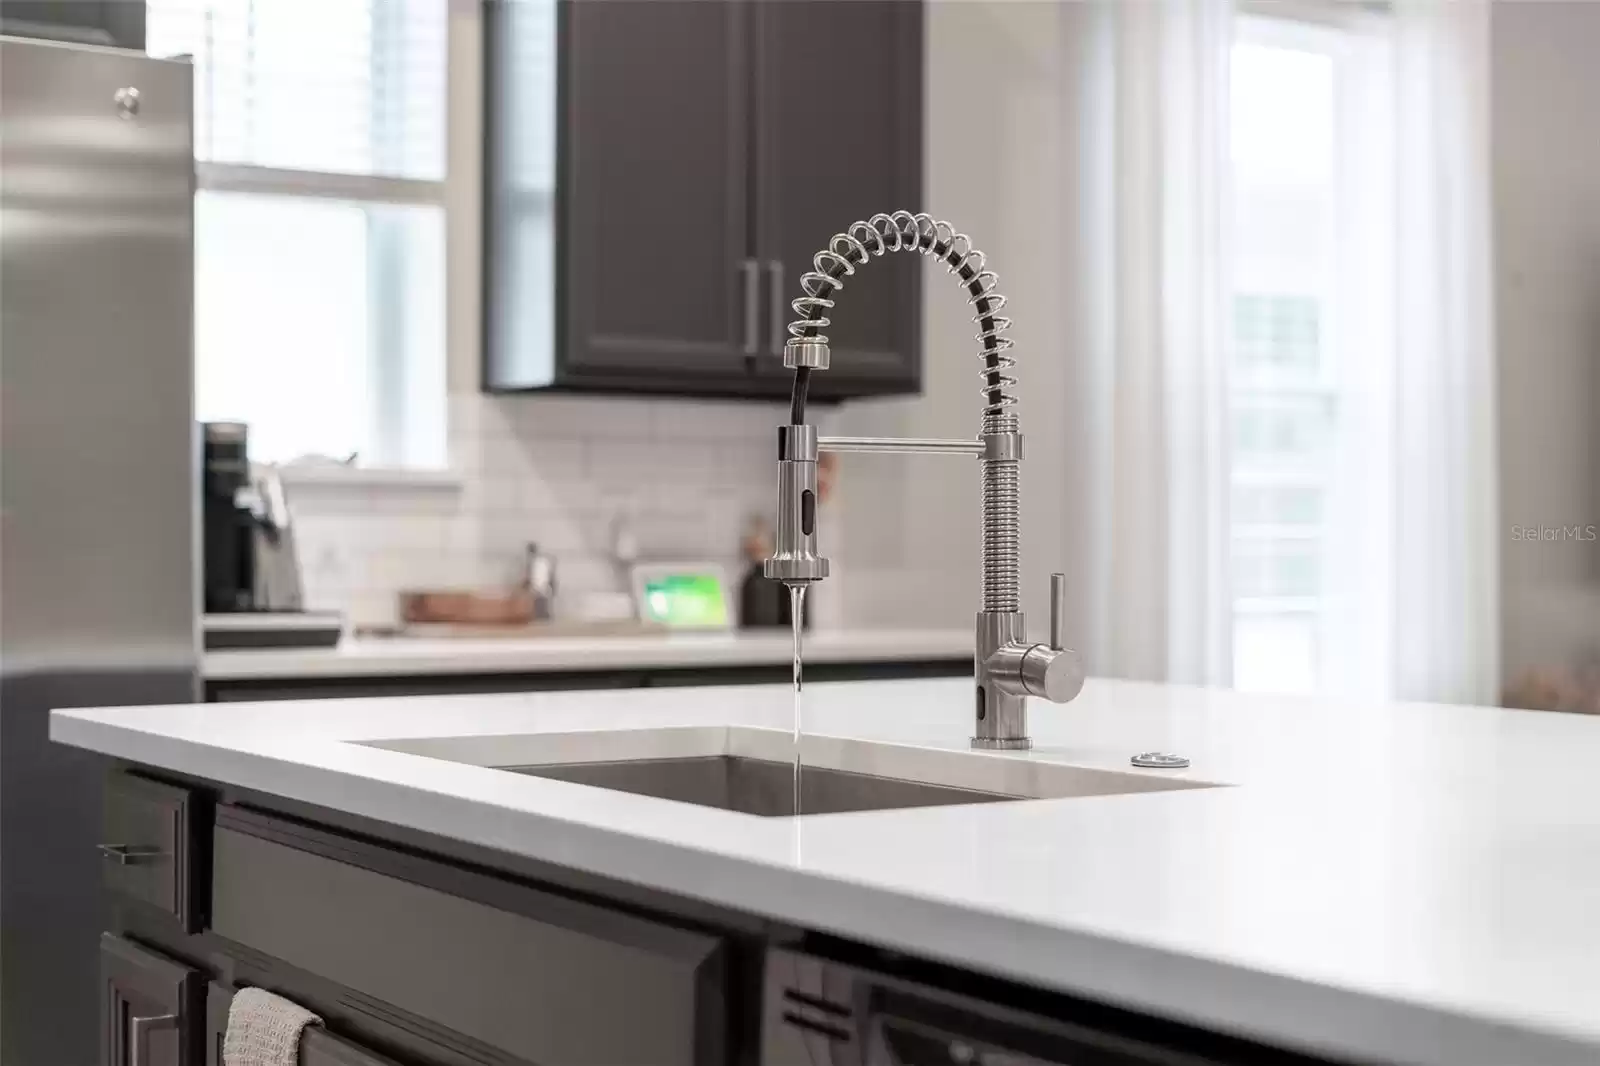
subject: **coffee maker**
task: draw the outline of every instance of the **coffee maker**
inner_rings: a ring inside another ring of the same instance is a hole
[[[204,572],[204,609],[208,614],[257,610],[255,591],[255,516],[245,501],[251,485],[248,451],[248,426],[238,422],[212,422],[203,424],[202,500]]]
[[[264,647],[311,647],[335,644],[342,630],[342,618],[336,613],[303,611],[301,582],[293,529],[280,473],[274,466],[253,467],[249,460],[248,425],[237,422],[204,422],[201,483],[204,569],[203,588],[205,646],[209,649]]]

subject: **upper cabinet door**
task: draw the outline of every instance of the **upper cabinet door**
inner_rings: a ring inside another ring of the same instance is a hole
[[[760,293],[749,246],[749,102],[748,45],[750,6],[736,0],[608,0],[563,4],[563,122],[561,128],[561,179],[566,221],[562,261],[564,355],[571,376],[626,371],[644,378],[743,374],[757,333],[755,297]]]
[[[818,3],[807,0],[759,0],[753,3],[758,120],[754,126],[757,185],[757,244],[766,273],[769,318],[760,366],[764,372],[782,373],[781,349],[802,273],[813,269],[812,258],[835,233],[878,212],[925,210],[923,186],[923,5],[905,0],[853,0],[847,3]],[[817,395],[914,390],[919,386],[922,256],[903,252],[886,254],[848,278],[830,313],[831,369],[812,378]]]

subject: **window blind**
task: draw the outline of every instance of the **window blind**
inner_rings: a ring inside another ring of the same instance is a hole
[[[195,157],[202,162],[433,181],[444,178],[445,135],[447,0],[147,0],[147,50],[153,55],[194,57]]]

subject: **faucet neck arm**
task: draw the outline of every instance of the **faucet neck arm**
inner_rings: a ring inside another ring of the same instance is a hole
[[[802,295],[791,303],[797,317],[788,327],[791,338],[785,345],[785,364],[795,370],[790,416],[791,425],[803,423],[811,372],[828,367],[828,337],[821,331],[831,324],[825,313],[834,306],[834,293],[845,286],[845,279],[870,260],[892,251],[913,251],[939,259],[963,283],[980,329],[985,431],[1015,430],[1015,416],[1004,412],[1017,401],[1008,390],[1017,382],[1005,373],[1015,362],[1005,354],[1014,344],[1005,334],[1012,322],[999,313],[1007,301],[997,290],[998,276],[986,269],[986,256],[950,224],[923,213],[900,211],[877,214],[838,233],[813,258],[814,270],[800,276]]]

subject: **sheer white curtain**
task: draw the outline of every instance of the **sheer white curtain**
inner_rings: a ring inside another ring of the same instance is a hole
[[[1232,9],[1229,0],[1108,1],[1085,13],[1079,54],[1083,72],[1079,146],[1086,169],[1079,207],[1082,300],[1076,357],[1087,362],[1072,408],[1085,423],[1089,457],[1087,569],[1091,577],[1089,650],[1093,671],[1114,676],[1216,684],[1229,682],[1231,614],[1227,577],[1225,187],[1227,159],[1227,100]]]
[[[1396,0],[1394,7],[1396,170],[1396,302],[1393,693],[1398,698],[1493,704],[1499,693],[1498,523],[1489,140],[1489,0]]]
[[[1321,619],[1315,687],[1325,692],[1441,701],[1492,702],[1497,695],[1498,607],[1488,130],[1488,0],[1395,0],[1386,15],[1356,10],[1337,4],[1250,5],[1255,17],[1306,19],[1334,37],[1340,85],[1331,104],[1338,147],[1332,180],[1328,294],[1321,339],[1337,410],[1315,583],[1308,596]],[[1229,87],[1236,23],[1232,0],[1098,0],[1075,19],[1077,148],[1084,167],[1074,211],[1082,288],[1068,317],[1083,368],[1071,380],[1068,411],[1083,424],[1078,439],[1086,533],[1080,566],[1090,575],[1087,650],[1092,670],[1110,676],[1230,684],[1236,606],[1231,581],[1230,473],[1233,282]]]

